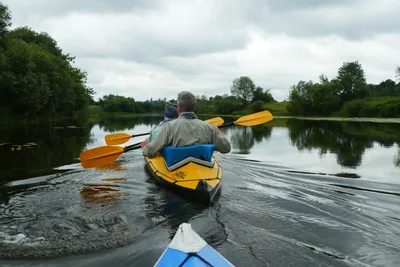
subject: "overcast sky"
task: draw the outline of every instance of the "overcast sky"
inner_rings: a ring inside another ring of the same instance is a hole
[[[297,83],[300,79],[317,81],[319,74],[324,73],[330,78],[334,77],[343,61],[359,60],[365,70],[368,82],[376,83],[388,78],[394,79],[394,69],[400,62],[400,1],[395,0],[207,0],[59,0],[0,0],[9,6],[12,13],[13,27],[28,26],[35,30],[48,32],[65,52],[75,56],[77,66],[88,72],[88,84],[97,92],[95,99],[109,93],[133,97],[137,100],[144,100],[151,95],[153,99],[162,98],[174,98],[181,89],[190,90],[197,95],[229,94],[233,79],[240,76],[250,76],[257,85],[270,89],[275,99],[280,100],[287,98],[290,86]]]

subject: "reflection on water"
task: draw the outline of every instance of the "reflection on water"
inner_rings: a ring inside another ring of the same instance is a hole
[[[112,133],[123,131],[130,131],[134,129],[135,125],[141,124],[148,125],[150,129],[157,125],[159,121],[163,120],[163,116],[137,116],[139,117],[129,118],[121,118],[115,119],[107,118],[99,120],[98,123],[99,127],[105,132]]]
[[[17,129],[0,132],[0,259],[47,259],[43,261],[9,261],[6,266],[152,266],[168,244],[181,222],[189,222],[200,235],[233,263],[238,266],[400,266],[400,234],[400,124],[389,123],[317,121],[294,119],[276,119],[268,124],[252,127],[228,127],[221,129],[232,143],[232,154],[215,154],[223,168],[223,186],[216,203],[209,207],[199,206],[156,184],[144,169],[145,162],[139,150],[123,153],[117,161],[92,169],[81,169],[78,158],[82,150],[106,144],[103,137],[111,132],[146,133],[161,120],[161,117],[138,117],[134,119],[106,120],[80,128],[49,128]],[[144,137],[131,139],[126,145],[142,141]],[[79,255],[75,257],[60,256]]]
[[[100,181],[103,183],[86,183],[81,189],[80,193],[82,197],[86,203],[95,204],[108,204],[116,201],[120,199],[121,193],[120,189],[120,185],[107,183],[108,182],[121,182],[126,181],[126,178],[104,178]]]
[[[78,163],[79,155],[86,145],[92,143],[92,136],[89,134],[94,124],[89,124],[84,128],[65,128],[37,126],[37,127],[9,129],[2,130],[0,134],[0,150],[0,176],[2,180],[19,179],[59,172],[53,169],[56,166],[60,166],[68,164]]]
[[[273,129],[266,124],[257,126],[249,127],[234,127],[230,129],[229,133],[225,132],[224,134],[230,134],[230,140],[232,147],[232,153],[245,154],[250,154],[252,149],[255,144],[259,144],[263,142],[263,141],[267,141],[270,137]]]
[[[340,166],[355,168],[361,165],[363,155],[366,149],[372,149],[374,142],[386,148],[389,148],[400,142],[400,124],[388,124],[357,122],[344,122],[322,121],[300,120],[288,120],[287,124],[289,131],[289,136],[293,144],[301,151],[306,149],[310,150],[314,148],[318,149],[321,156],[329,152],[337,155],[337,162]]]

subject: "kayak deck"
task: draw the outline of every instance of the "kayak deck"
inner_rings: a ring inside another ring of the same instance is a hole
[[[212,166],[205,166],[199,163],[191,161],[172,171],[169,171],[165,162],[163,156],[159,155],[154,158],[145,157],[147,169],[150,171],[150,175],[165,186],[184,196],[192,199],[200,203],[209,204],[214,198],[219,190],[222,176],[222,170],[217,160],[212,156]]]
[[[169,245],[165,250],[154,266],[154,267],[165,266],[175,267],[180,266],[184,267],[197,266],[201,267],[206,266],[230,267],[234,266],[226,259],[208,244],[192,229],[190,224],[186,223],[182,223],[179,227],[175,235]]]

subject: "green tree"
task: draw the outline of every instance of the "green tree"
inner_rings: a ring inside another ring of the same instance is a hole
[[[302,98],[299,93],[299,92],[294,84],[291,88],[289,95],[289,102],[287,106],[287,110],[293,115],[301,116],[306,114],[304,113],[306,113]]]
[[[398,95],[398,90],[397,90],[395,81],[391,80],[392,79],[388,79],[384,81],[383,81],[377,85],[374,86],[375,95],[374,93],[372,96],[394,96]]]
[[[400,83],[400,66],[397,66],[395,69],[395,76],[398,83]]]
[[[258,100],[254,102],[253,102],[250,106],[252,112],[256,112],[263,111],[264,109],[264,104],[265,104],[262,100]]]
[[[275,101],[275,100],[270,92],[270,90],[268,89],[264,90],[262,87],[258,86],[257,86],[254,91],[253,95],[252,102],[254,102],[259,100],[264,102],[265,103],[270,103]]]
[[[356,98],[363,98],[367,96],[367,91],[365,74],[363,69],[361,65],[357,60],[353,62],[344,62],[338,71],[337,79],[341,85],[341,89],[339,93],[341,104]]]
[[[337,90],[338,86],[337,82],[326,82],[315,85],[315,89],[312,96],[312,103],[313,113],[316,114],[326,116],[330,115],[331,113],[340,109],[339,99],[337,94]]]
[[[62,118],[71,119],[81,119],[85,113],[94,93],[93,89],[86,86],[87,73],[71,65],[74,59],[67,54],[63,54],[62,50],[57,46],[57,42],[47,33],[38,33],[27,27],[22,27],[7,31],[10,24],[11,16],[6,6],[0,3],[0,31],[1,35],[0,60],[0,97],[1,119],[2,123],[24,120],[28,121],[35,120],[57,120]]]
[[[45,73],[40,67],[49,64],[50,59],[46,53],[36,46],[28,44],[20,40],[12,39],[7,42],[5,53],[5,62],[4,67],[0,75],[0,82],[2,86],[0,93],[0,99],[3,99],[2,104],[7,106],[9,110],[16,114],[26,115],[39,112],[46,104],[50,95],[50,86]]]
[[[138,103],[137,102],[136,104],[134,99],[130,97],[119,96],[111,94],[102,97],[99,101],[99,102],[101,109],[105,112],[121,112],[132,113],[137,112],[138,107]]]
[[[11,25],[11,14],[9,10],[7,5],[5,5],[0,2],[0,38],[4,36],[4,35],[8,33],[8,29]]]
[[[242,106],[241,102],[237,97],[233,96],[223,95],[225,96],[216,95],[213,100],[213,105],[215,108],[215,112],[218,114],[232,114],[236,112],[242,108]]]
[[[289,112],[295,115],[313,115],[313,94],[316,89],[316,87],[312,81],[304,82],[306,81],[299,81],[297,85],[292,86],[289,96],[289,103],[287,107]]]
[[[28,27],[20,27],[11,31],[9,37],[13,39],[17,39],[25,41],[27,43],[33,43],[50,53],[61,58],[65,59],[70,62],[74,59],[67,56],[68,55],[63,55],[62,50],[58,46],[56,41],[48,34],[44,32],[38,33]]]
[[[231,93],[235,96],[242,100],[244,104],[248,104],[253,98],[254,93],[255,89],[255,85],[251,78],[247,76],[242,76],[233,80],[233,83],[231,87]]]

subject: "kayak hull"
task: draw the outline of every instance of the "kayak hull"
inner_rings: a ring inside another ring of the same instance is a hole
[[[207,266],[230,267],[234,266],[226,259],[208,244],[192,229],[190,224],[186,223],[182,223],[179,227],[174,237],[154,266],[155,267],[163,266],[164,267],[175,267],[180,266],[184,267],[199,266],[197,267]]]
[[[198,203],[207,205],[213,202],[219,191],[221,186],[222,170],[217,160],[212,156],[212,166],[207,166],[194,162],[189,162],[173,171],[169,171],[162,156],[159,155],[154,158],[145,157],[146,163],[146,168],[150,176],[165,187],[184,197],[192,200]]]

